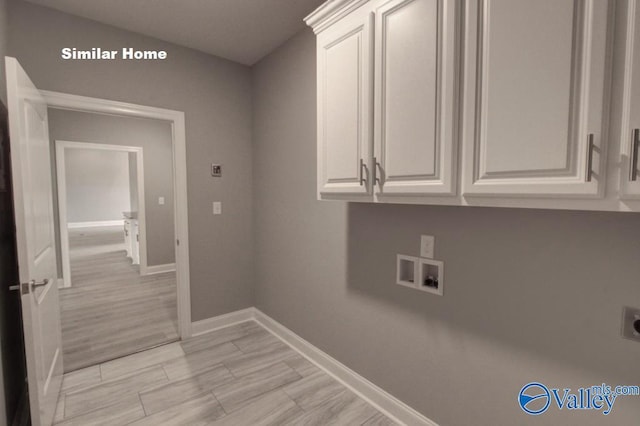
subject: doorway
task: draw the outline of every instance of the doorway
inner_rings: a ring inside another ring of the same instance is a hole
[[[58,225],[61,258],[58,284],[62,317],[64,369],[68,372],[188,337],[190,332],[188,253],[186,226],[186,191],[179,189],[186,186],[183,139],[179,136],[183,123],[183,113],[57,93],[46,92],[50,119],[50,135],[54,145],[53,163],[58,195]],[[114,145],[110,139],[122,134],[121,128],[104,131],[102,140],[55,137],[55,119],[63,115],[73,116],[73,128],[77,130],[80,115],[99,117],[106,122],[125,120],[160,124],[165,130],[163,152],[159,153],[156,144],[151,149],[135,137],[128,141],[123,136]],[[109,204],[117,204],[117,200],[105,203],[108,197],[92,192],[90,176],[71,172],[72,165],[83,164],[91,170],[104,169],[109,162],[106,157],[119,157],[116,169],[123,170],[122,162],[127,162],[126,196],[119,197],[129,201],[116,207],[119,216],[78,216],[78,193],[93,194],[88,203],[99,212],[105,212]],[[74,175],[81,188],[69,188]],[[164,156],[166,161],[161,164],[149,164]],[[162,220],[163,214],[171,212],[169,220]],[[161,182],[167,185],[158,190]]]

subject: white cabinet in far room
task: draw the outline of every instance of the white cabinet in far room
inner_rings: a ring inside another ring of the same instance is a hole
[[[381,200],[386,195],[417,195],[426,194],[455,195],[456,189],[457,141],[455,137],[457,78],[456,68],[458,51],[457,42],[459,3],[454,0],[393,0],[383,4],[375,10],[375,159],[376,195]]]
[[[330,198],[334,195],[347,194],[354,196],[370,196],[372,185],[371,179],[372,101],[372,16],[367,13],[354,13],[319,34],[317,40],[318,88],[318,198]]]
[[[606,90],[608,25],[611,2],[602,0],[470,0],[465,2],[464,114],[463,131],[463,195],[597,197],[603,195],[605,175],[606,119],[605,96]]]
[[[125,217],[124,222],[124,242],[126,253],[126,257],[131,259],[132,264],[136,265],[140,263],[139,256],[139,225],[138,220],[130,217]]]
[[[124,222],[124,237],[126,256],[128,258],[132,258],[132,228],[131,219],[125,219]]]

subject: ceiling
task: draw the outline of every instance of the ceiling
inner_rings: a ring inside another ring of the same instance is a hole
[[[252,65],[304,27],[303,18],[326,0],[91,0],[26,0],[30,2],[132,31],[191,48],[247,65]]]

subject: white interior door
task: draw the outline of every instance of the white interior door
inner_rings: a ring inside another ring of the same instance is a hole
[[[48,133],[47,106],[43,98],[15,58],[6,57],[6,61],[9,120],[16,229],[21,297],[30,404],[32,425],[40,426],[52,424],[63,373],[59,300],[58,296],[51,179],[50,146]]]

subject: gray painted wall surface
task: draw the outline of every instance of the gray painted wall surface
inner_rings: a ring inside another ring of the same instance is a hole
[[[130,207],[131,211],[136,212],[138,211],[138,200],[139,194],[138,194],[137,171],[137,157],[136,153],[128,153],[129,173],[129,185]],[[174,205],[172,203],[168,205]]]
[[[145,183],[145,197],[147,240],[147,262],[149,266],[166,264],[175,262],[173,175],[172,131],[170,124],[163,121],[131,118],[54,109],[49,108],[49,131],[51,141],[60,140],[130,146],[139,146],[143,148]],[[165,197],[165,205],[158,205],[159,196]]]
[[[67,194],[67,223],[117,220],[122,219],[122,211],[130,211],[129,176],[129,161],[127,152],[76,149],[66,149],[65,154],[65,163]]]
[[[305,30],[258,64],[254,70],[254,202],[256,306],[335,358],[442,425],[635,425],[640,417],[640,399],[620,397],[610,417],[586,412],[550,411],[538,418],[525,415],[517,405],[517,394],[523,385],[534,379],[559,388],[600,384],[640,384],[640,345],[619,337],[622,305],[640,306],[640,214],[477,208],[383,205],[316,201],[316,118],[315,41],[311,30]],[[395,254],[419,255],[420,234],[435,235],[435,256],[445,262],[445,294],[442,298],[395,285]]]
[[[185,111],[186,117],[187,165],[190,235],[190,262],[192,305],[192,320],[198,320],[252,306],[252,263],[249,257],[252,245],[251,152],[251,81],[249,68],[189,49],[20,1],[10,2],[10,54],[15,55],[39,88]],[[168,51],[168,59],[157,63],[130,61],[64,61],[59,57],[61,48],[70,46],[85,49],[98,46],[106,49],[128,47],[143,49],[162,49]],[[215,180],[210,177],[210,164],[214,162],[224,164],[224,177]],[[214,200],[222,201],[224,215],[212,216],[212,204]]]

